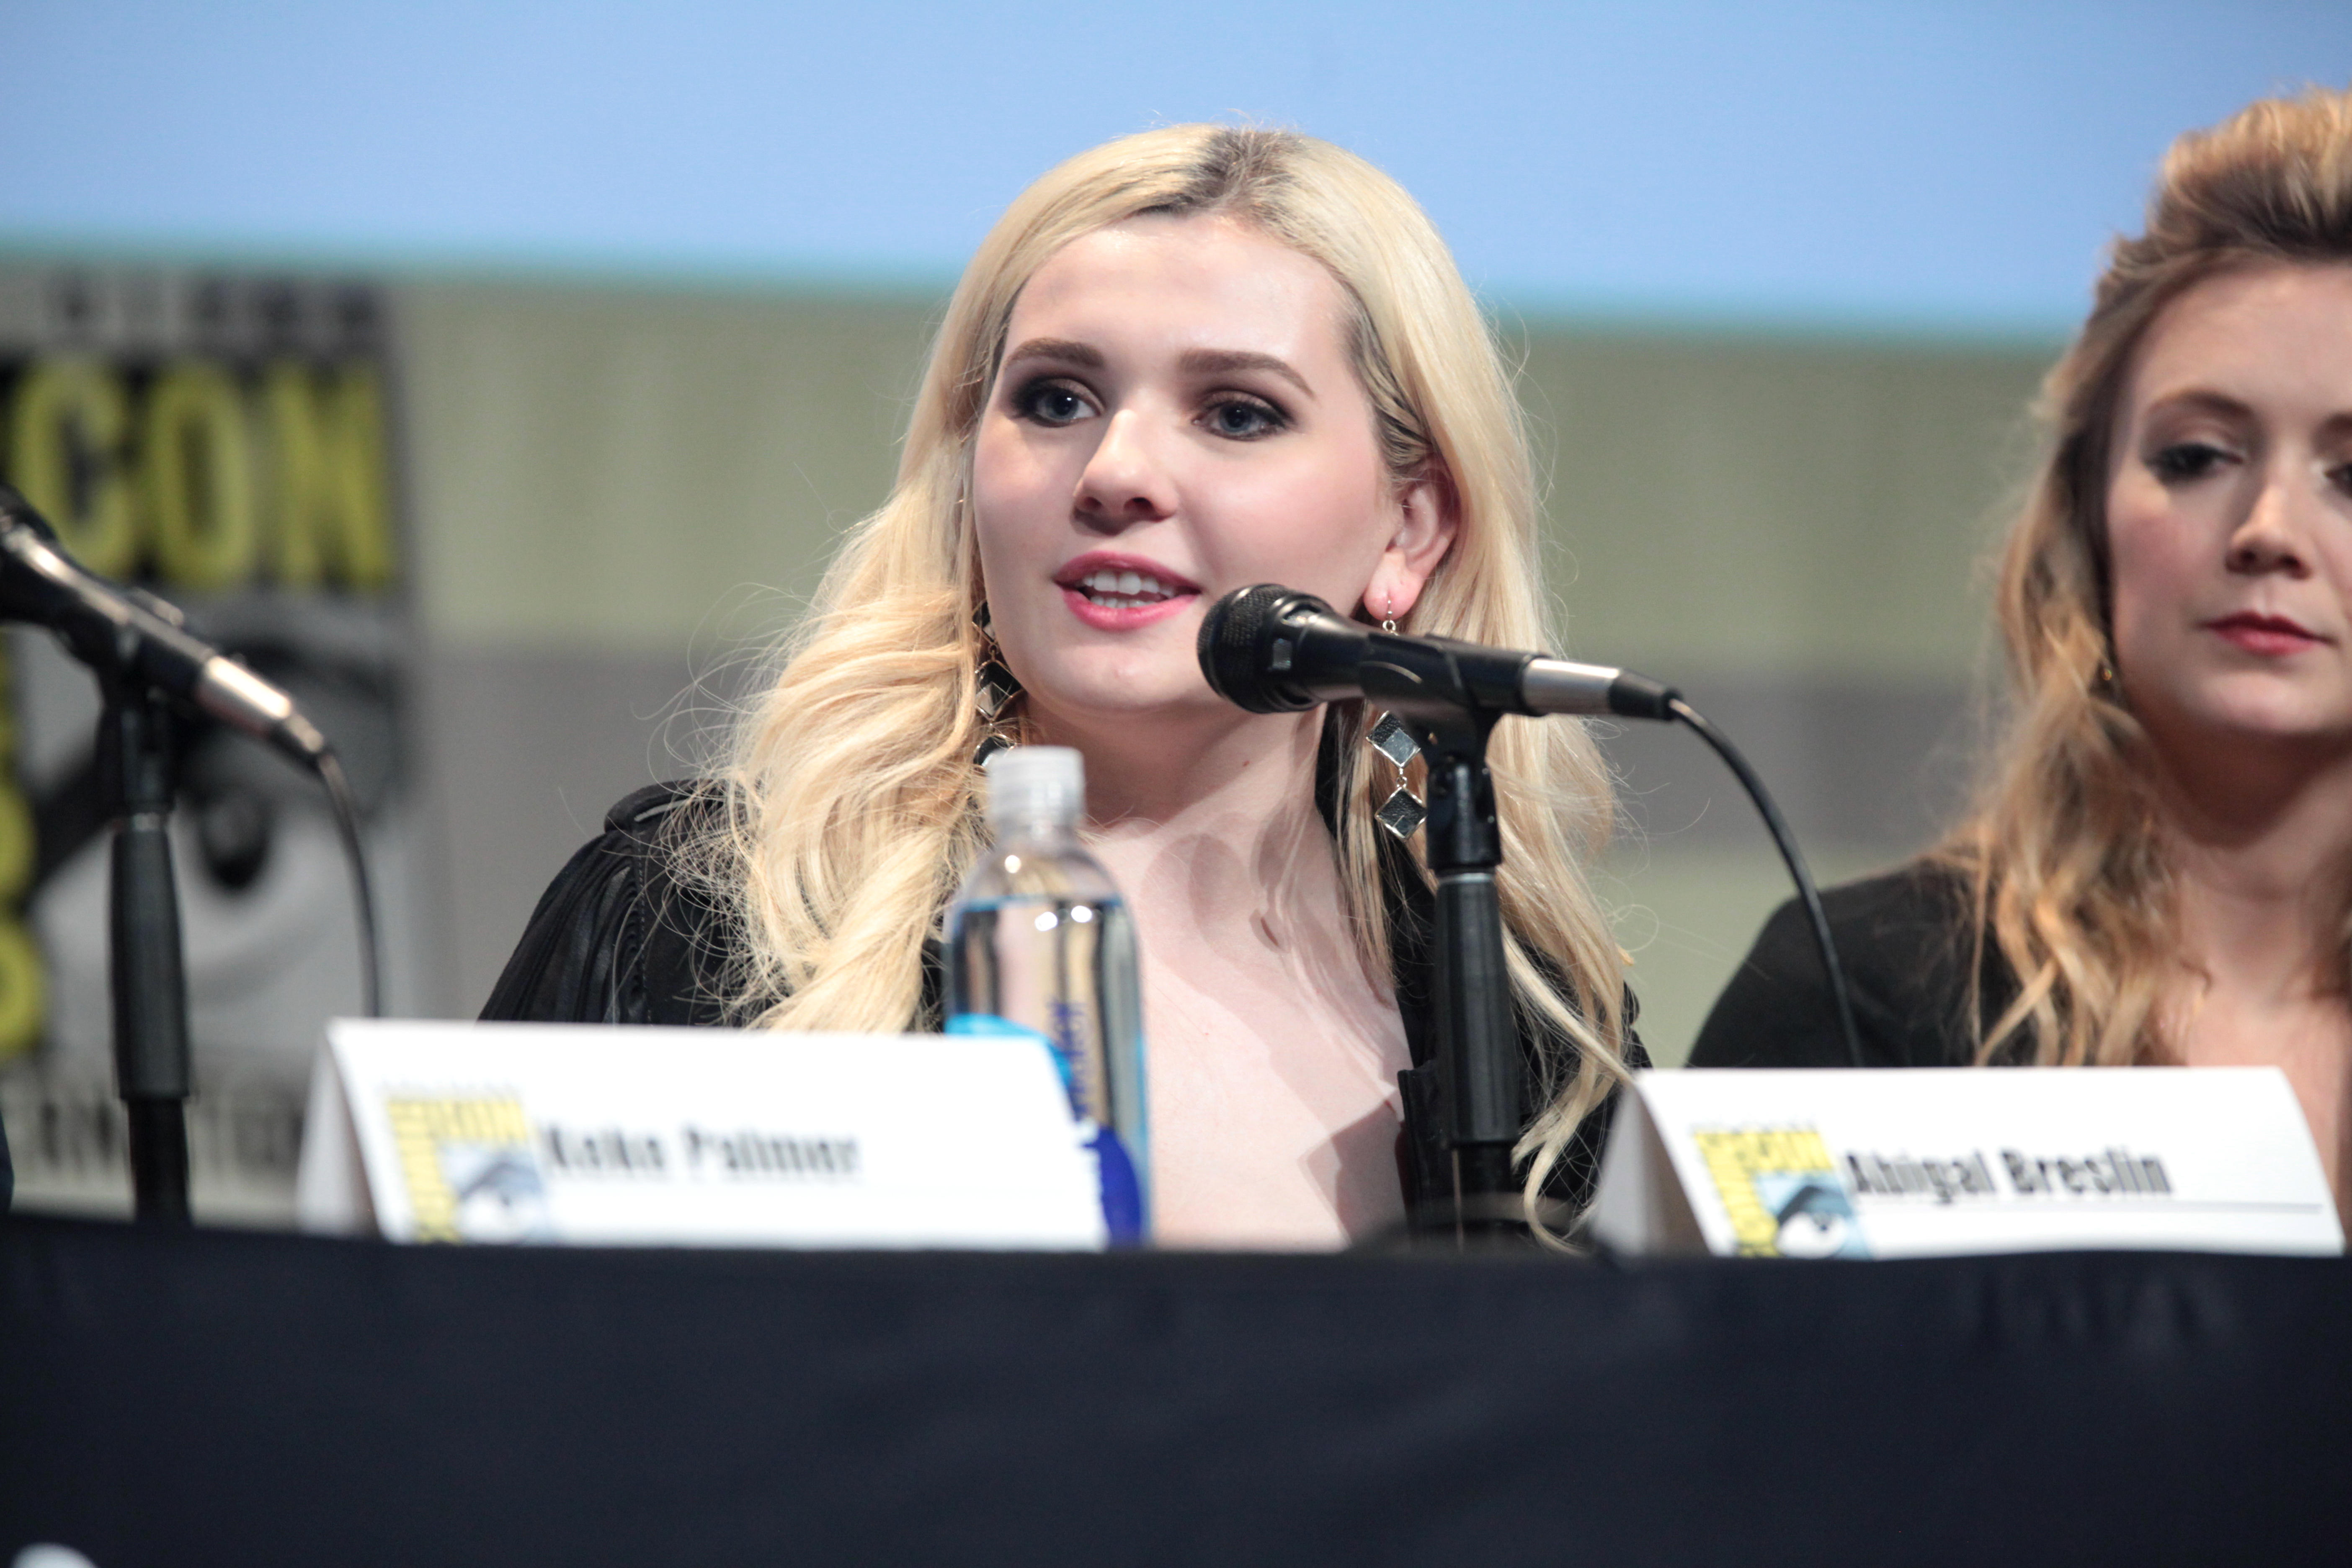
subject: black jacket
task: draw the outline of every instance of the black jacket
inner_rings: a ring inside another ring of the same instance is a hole
[[[1970,1016],[1969,967],[1974,952],[1967,879],[1950,868],[1920,859],[1888,874],[1830,889],[1822,895],[1847,984],[1865,1065],[1883,1068],[1970,1065],[1984,1023],[1997,1018],[2016,994],[2015,983],[1996,948],[1986,942],[1977,1015]],[[1809,922],[1793,899],[1777,909],[1709,1014],[1687,1064],[1693,1067],[1843,1067],[1851,1065]]]
[[[680,878],[668,847],[678,816],[710,810],[709,799],[685,784],[662,784],[637,791],[612,808],[603,834],[578,851],[544,893],[483,1012],[483,1019],[705,1026],[721,1023],[728,969],[737,948],[733,917]],[[1399,1170],[1409,1212],[1423,1213],[1450,1204],[1451,1178],[1438,1121],[1438,1081],[1433,1067],[1433,960],[1434,897],[1417,873],[1402,864],[1388,879],[1393,986],[1414,1067],[1399,1076],[1405,1113]],[[1546,1189],[1549,1196],[1579,1208],[1590,1201],[1615,1101],[1613,1096],[1587,1118]],[[927,945],[920,1028],[937,1029],[943,1016],[945,954],[936,940]],[[1521,1045],[1532,1087],[1534,1037],[1522,1021]],[[1645,1068],[1648,1059],[1628,1026],[1628,1065]]]

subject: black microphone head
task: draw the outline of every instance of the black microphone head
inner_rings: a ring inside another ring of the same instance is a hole
[[[0,621],[47,626],[61,602],[61,589],[53,575],[55,562],[65,558],[50,525],[14,488],[0,482]]]
[[[1290,664],[1286,653],[1278,653],[1276,645],[1285,639],[1286,616],[1303,611],[1330,615],[1329,606],[1314,596],[1269,583],[1231,591],[1204,616],[1196,645],[1202,670],[1211,688],[1226,700],[1249,711],[1263,713],[1301,711],[1315,706],[1318,699],[1281,674]]]
[[[15,489],[4,482],[0,482],[0,522],[21,523],[45,542],[53,544],[57,543],[57,534],[47,521]]]

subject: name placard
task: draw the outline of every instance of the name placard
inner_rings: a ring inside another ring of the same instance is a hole
[[[304,1227],[407,1241],[1082,1248],[1105,1245],[1096,1172],[1047,1050],[1030,1039],[982,1037],[803,1035],[707,1029],[334,1020],[315,1068],[296,1197]]]
[[[2317,1153],[2291,1087],[2277,1068],[2049,1068],[1675,1070],[1639,1072],[1611,1139],[1591,1225],[1596,1237],[1630,1253],[1711,1252],[1718,1256],[1888,1258],[2073,1248],[2146,1248],[2303,1254],[2341,1254],[2345,1239]]]

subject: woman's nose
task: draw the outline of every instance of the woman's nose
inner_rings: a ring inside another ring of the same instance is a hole
[[[1103,436],[1080,476],[1074,504],[1080,520],[1092,525],[1115,530],[1166,517],[1175,511],[1174,480],[1151,441],[1149,425],[1140,410],[1121,409],[1106,420]]]
[[[2258,574],[2283,571],[2297,576],[2309,572],[2309,515],[2315,502],[2305,474],[2286,471],[2290,465],[2277,464],[2266,475],[2247,512],[2229,538],[2227,564],[2233,573]]]

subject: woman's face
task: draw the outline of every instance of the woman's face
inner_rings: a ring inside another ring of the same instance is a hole
[[[2224,275],[2198,285],[2163,310],[2138,348],[2118,409],[2106,504],[2116,670],[2129,704],[2162,746],[2253,741],[2352,743],[2352,267],[2276,264]]]
[[[1041,719],[1120,715],[1178,705],[1217,706],[1198,668],[1194,642],[1205,610],[1233,588],[1270,581],[1318,595],[1342,612],[1406,613],[1453,536],[1434,485],[1396,486],[1384,469],[1372,409],[1347,353],[1345,297],[1334,279],[1313,259],[1223,218],[1145,216],[1088,234],[1058,251],[1024,286],[1010,319],[1006,351],[976,437],[972,486],[979,551],[994,634]]]

